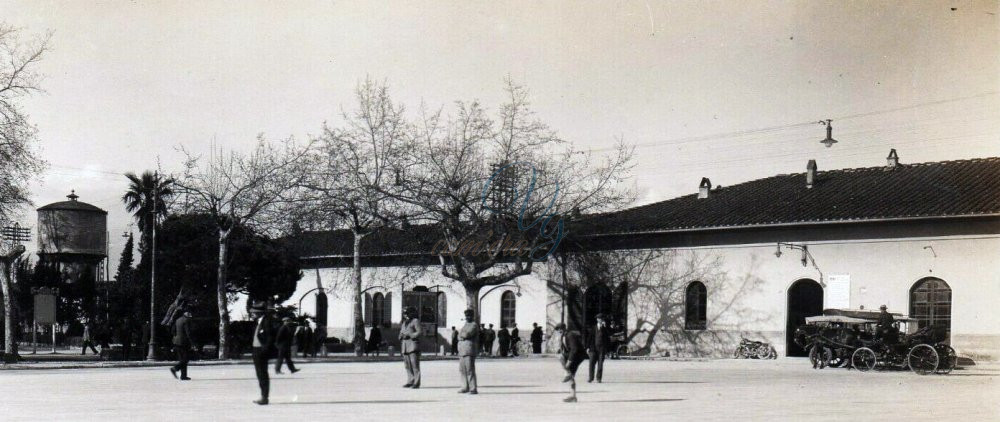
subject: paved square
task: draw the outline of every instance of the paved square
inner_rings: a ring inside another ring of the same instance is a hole
[[[402,363],[378,362],[332,363],[302,363],[299,374],[272,377],[272,406],[261,407],[250,403],[259,394],[251,365],[192,366],[190,382],[174,380],[166,368],[125,368],[0,371],[1,415],[3,420],[321,420],[474,420],[478,421],[561,420],[844,420],[1000,420],[1000,367],[981,365],[946,376],[920,376],[907,372],[860,372],[844,370],[813,370],[802,359],[781,359],[774,361],[607,361],[604,384],[586,384],[586,362],[581,369],[579,404],[561,403],[568,390],[554,357],[478,361],[480,396],[458,395],[459,378],[457,361],[425,361],[423,387],[419,390],[402,389],[405,378]]]

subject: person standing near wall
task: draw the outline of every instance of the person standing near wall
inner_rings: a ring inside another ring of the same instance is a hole
[[[536,324],[538,323],[533,323],[533,329],[530,335],[530,341],[532,345],[532,349],[534,354],[538,354],[542,353],[543,333],[542,329]]]
[[[454,356],[458,355],[458,351],[459,333],[453,325],[452,327],[451,344],[450,351],[450,355]]]
[[[603,364],[610,347],[610,331],[603,314],[596,315],[596,325],[593,331],[593,338],[589,350],[589,370],[588,383],[595,381],[595,368],[596,370],[596,379],[598,383],[602,383],[603,369]]]
[[[510,335],[505,325],[501,327],[498,333],[499,349],[499,355],[502,357],[507,357],[510,347],[511,341]]]
[[[466,322],[462,329],[453,336],[458,342],[457,347],[457,351],[460,357],[460,371],[463,381],[463,387],[458,393],[478,394],[478,388],[475,364],[477,353],[480,347],[478,343],[480,336],[479,326],[475,322],[475,313],[471,308],[464,311]]]
[[[511,338],[510,343],[511,341],[511,352],[512,356],[519,356],[518,347],[521,340],[519,336],[519,331],[516,323],[512,323]]]
[[[419,319],[417,317],[417,310],[413,307],[407,307],[404,312],[404,321],[400,328],[399,336],[401,351],[407,375],[407,383],[402,387],[418,389],[421,383],[419,362],[420,356],[419,343],[419,338],[422,332]]]

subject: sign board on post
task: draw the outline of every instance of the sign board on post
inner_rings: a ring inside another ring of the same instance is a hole
[[[56,323],[56,297],[54,293],[55,292],[39,290],[34,296],[34,319],[37,324],[42,324],[44,325]]]
[[[850,297],[851,283],[849,274],[831,274],[827,283],[825,308],[850,308]]]

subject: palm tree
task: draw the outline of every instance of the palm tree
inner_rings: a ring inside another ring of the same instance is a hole
[[[131,172],[124,174],[129,180],[129,189],[121,198],[128,212],[132,213],[140,227],[141,233],[140,249],[144,255],[150,247],[150,238],[155,221],[154,211],[166,211],[166,200],[174,194],[173,188],[174,180],[170,178],[166,178],[149,171],[144,171],[140,177]]]

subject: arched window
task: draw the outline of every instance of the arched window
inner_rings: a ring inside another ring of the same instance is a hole
[[[686,289],[685,302],[685,329],[692,330],[704,330],[707,326],[707,289],[703,283],[696,281],[689,284]]]
[[[385,296],[380,292],[374,294],[372,298],[372,307],[371,326],[381,326],[385,325]]]
[[[910,316],[918,321],[918,327],[922,328],[928,326],[940,326],[950,332],[951,309],[951,290],[947,283],[940,279],[934,278],[926,278],[915,283],[910,292]]]
[[[505,291],[501,297],[501,314],[500,321],[501,327],[511,327],[515,323],[516,311],[516,297],[513,291]]]

